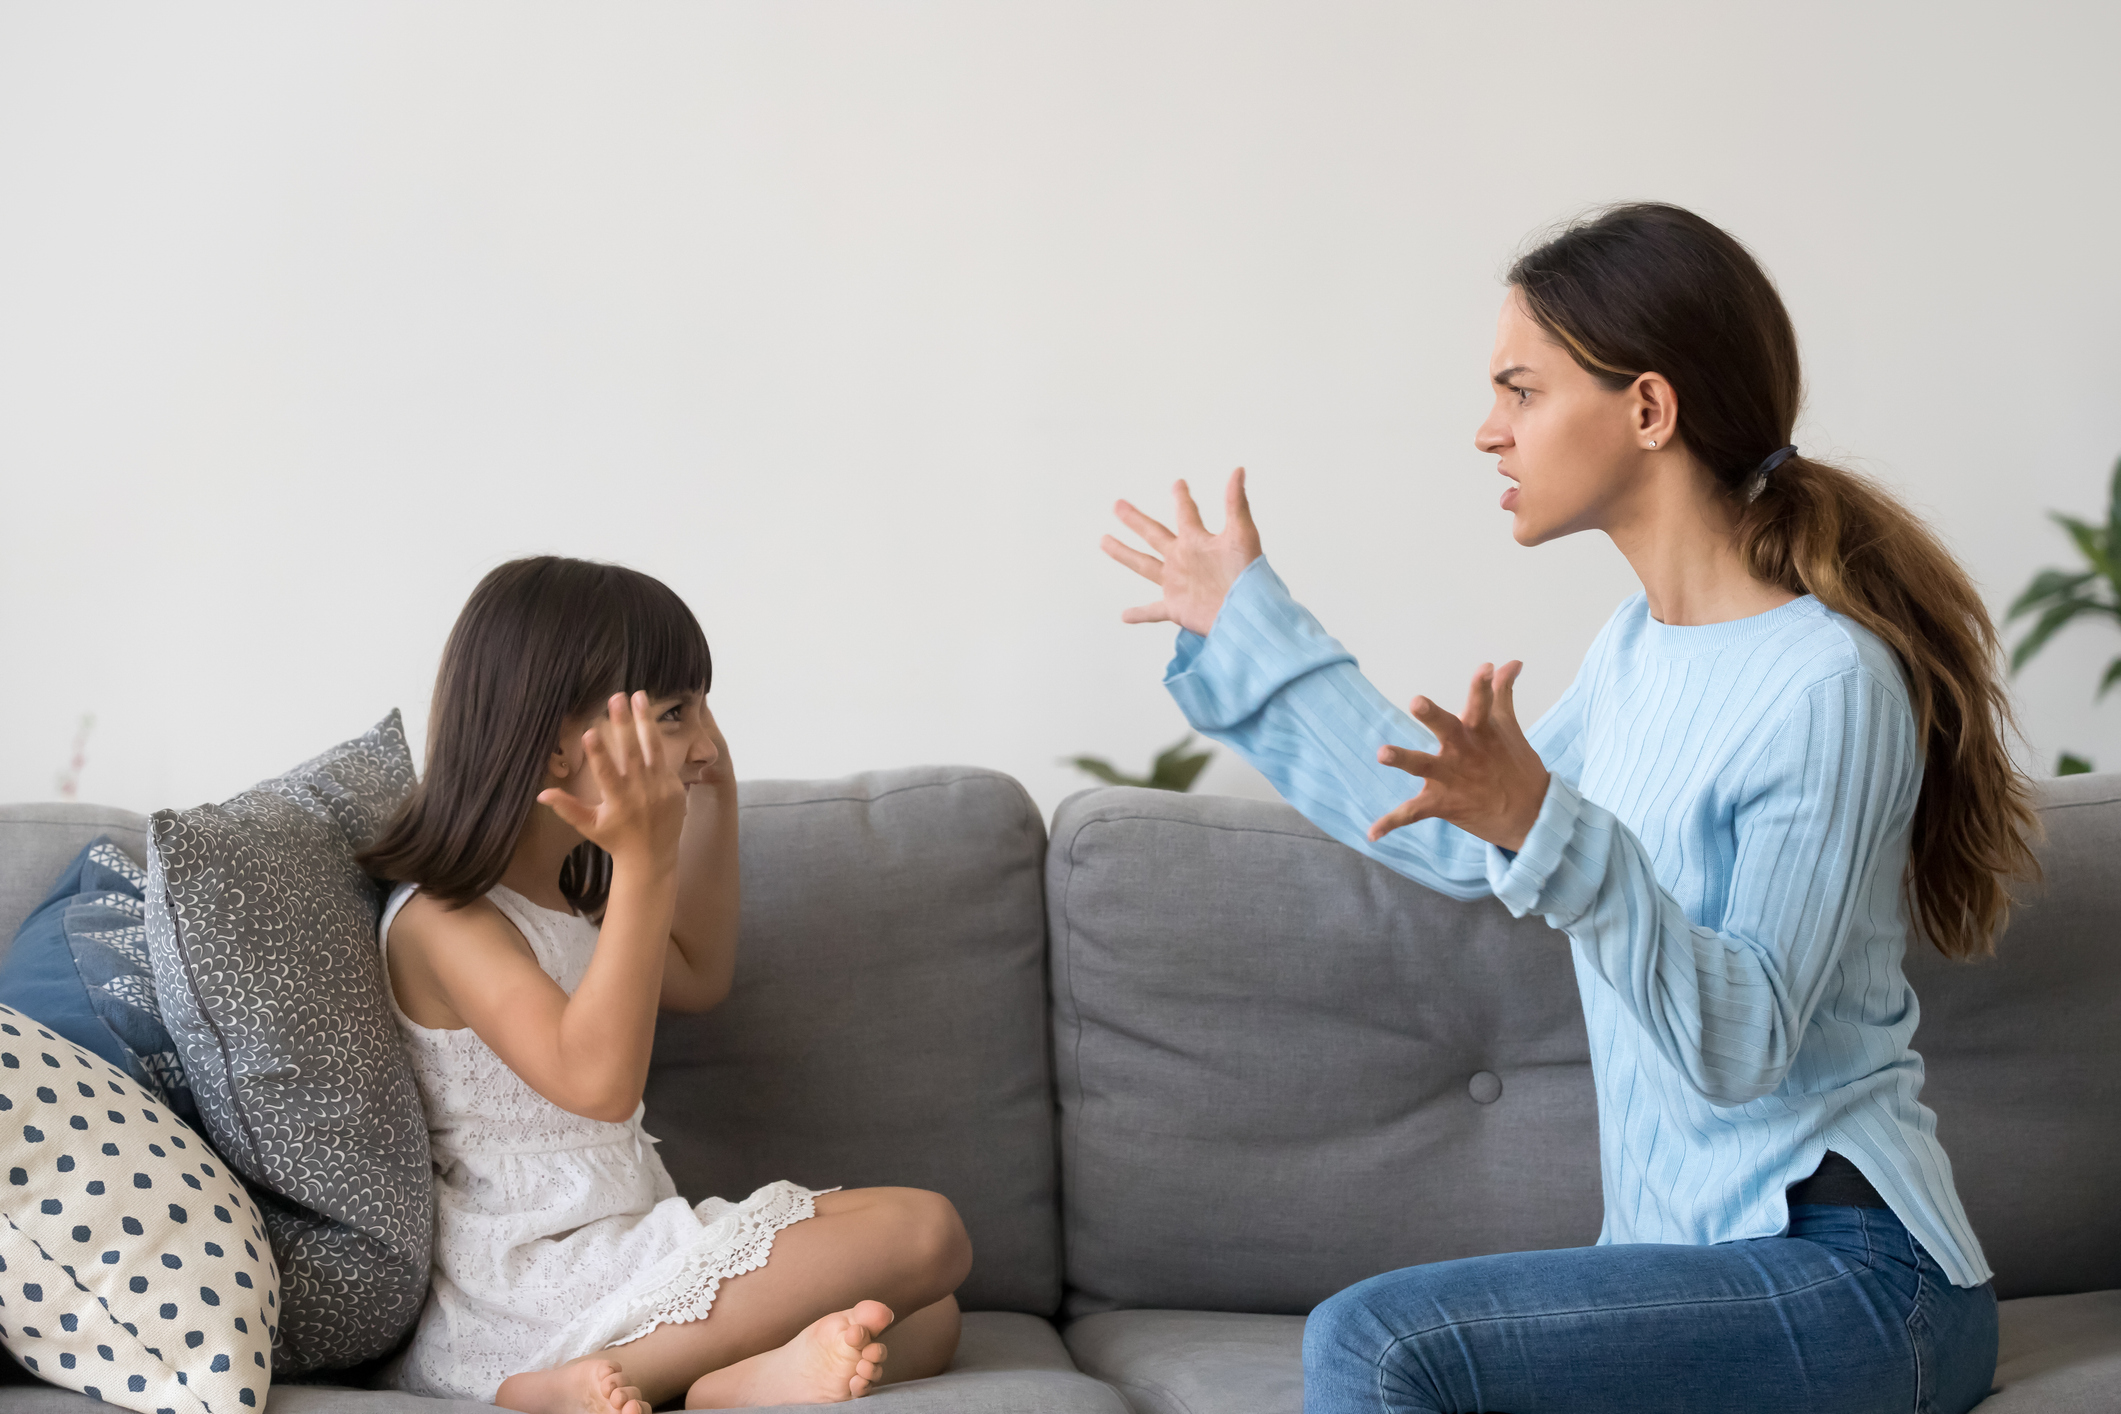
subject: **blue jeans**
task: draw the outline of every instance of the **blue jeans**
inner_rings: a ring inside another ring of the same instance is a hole
[[[1997,1356],[1997,1314],[1992,1285],[1958,1289],[1886,1208],[1793,1206],[1788,1236],[1704,1246],[1620,1245],[1488,1256],[1407,1268],[1363,1281],[1318,1306],[1305,1324],[1306,1414],[1479,1414],[1619,1414],[1749,1414],[1963,1414],[1989,1393]]]

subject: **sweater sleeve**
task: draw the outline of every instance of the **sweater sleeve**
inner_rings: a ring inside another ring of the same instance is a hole
[[[1365,835],[1372,821],[1420,791],[1421,781],[1376,760],[1377,749],[1387,743],[1427,752],[1437,748],[1434,736],[1362,677],[1354,657],[1296,602],[1263,557],[1250,564],[1232,586],[1207,638],[1182,630],[1165,684],[1195,729],[1234,750],[1263,773],[1285,799],[1334,839],[1433,889],[1462,900],[1487,895],[1505,853],[1439,819],[1425,820],[1371,843]],[[1552,773],[1577,775],[1584,710],[1580,678],[1527,735]]]
[[[1697,926],[1657,879],[1645,846],[1620,820],[1557,776],[1518,855],[1491,857],[1493,892],[1519,917],[1536,912],[1569,936],[1658,1052],[1712,1105],[1737,1105],[1768,1095],[1781,1084],[1856,920],[1880,904],[1879,884],[1896,882],[1921,775],[1921,758],[1910,711],[1860,667],[1812,685],[1791,707],[1747,768],[1735,811],[1735,857],[1720,927]]]

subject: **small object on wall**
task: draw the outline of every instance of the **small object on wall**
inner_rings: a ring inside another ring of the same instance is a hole
[[[85,764],[85,746],[97,720],[92,713],[83,713],[78,722],[67,765],[55,774],[55,787],[61,799],[71,801],[78,797],[80,773]]]
[[[2069,534],[2087,567],[2080,570],[2047,569],[2038,573],[2006,613],[2006,624],[2037,611],[2037,620],[2011,652],[2011,669],[2014,674],[2042,648],[2054,633],[2083,614],[2108,616],[2121,625],[2121,459],[2115,462],[2105,524],[2097,525],[2054,511],[2050,517]],[[2056,775],[2087,773],[2093,768],[2089,760],[2064,751],[2058,759]],[[2094,694],[2097,702],[2121,679],[2121,655],[2109,662]]]
[[[1068,764],[1109,784],[1184,792],[1189,791],[1213,755],[1212,750],[1186,754],[1197,738],[1190,731],[1185,737],[1156,756],[1147,775],[1139,777],[1124,775],[1103,758],[1084,756],[1066,759]]]

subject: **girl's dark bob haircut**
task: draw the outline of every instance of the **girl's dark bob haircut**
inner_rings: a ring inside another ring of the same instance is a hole
[[[545,779],[548,754],[559,744],[565,723],[601,707],[616,692],[646,691],[652,699],[704,692],[712,685],[708,643],[694,615],[660,580],[621,566],[543,555],[502,564],[478,583],[449,635],[436,684],[428,729],[425,775],[360,863],[375,878],[412,882],[452,908],[479,898],[501,881]],[[564,866],[559,887],[584,915],[599,915],[610,887],[610,856],[585,841]]]

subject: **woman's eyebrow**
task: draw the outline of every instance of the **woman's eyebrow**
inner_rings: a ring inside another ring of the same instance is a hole
[[[1500,385],[1507,386],[1510,379],[1519,374],[1531,372],[1530,367],[1523,365],[1513,365],[1493,375],[1493,382]]]

